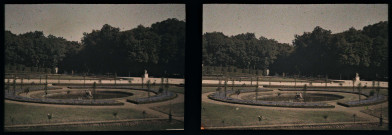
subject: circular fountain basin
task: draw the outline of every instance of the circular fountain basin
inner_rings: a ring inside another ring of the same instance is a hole
[[[92,99],[92,97],[88,97],[86,94],[86,92],[82,90],[83,91],[70,91],[69,93],[62,91],[64,92],[51,93],[47,95],[46,94],[46,98],[55,99]],[[95,95],[94,93],[93,95],[95,99],[109,99],[120,98],[132,96],[135,94],[129,92],[115,91],[111,91],[99,90],[101,91],[96,91]],[[42,96],[44,96],[43,94]]]
[[[317,93],[308,93],[305,95],[303,95],[303,99],[300,99],[296,98],[296,94],[283,94],[279,96],[273,95],[264,96],[260,96],[257,98],[258,100],[267,101],[279,101],[298,102],[314,102],[329,101],[342,99],[345,97],[343,96],[333,94]],[[256,96],[255,95],[251,95],[248,97],[245,98],[249,100],[254,100]]]

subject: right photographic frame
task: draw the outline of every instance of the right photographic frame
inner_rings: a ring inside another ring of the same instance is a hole
[[[203,4],[202,67],[202,79],[201,130],[208,130],[368,130],[388,130],[389,125],[388,64],[388,4]]]

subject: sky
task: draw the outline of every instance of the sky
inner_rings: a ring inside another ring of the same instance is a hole
[[[388,21],[388,4],[332,4],[304,4],[300,5],[288,4],[267,4],[263,5],[237,4],[203,4],[203,33],[210,32],[221,32],[229,36],[248,32],[250,33],[254,33],[258,39],[261,36],[271,39],[274,39],[282,43],[289,43],[291,44],[294,39],[294,35],[301,35],[305,32],[311,32],[317,25],[325,29],[330,30],[334,33],[339,33],[347,30],[352,27],[356,29],[361,29],[365,26],[383,21]]]
[[[5,7],[5,30],[8,30],[15,34],[20,34],[32,31],[43,31],[46,37],[50,34],[58,37],[62,37],[70,41],[81,41],[84,32],[90,33],[93,30],[100,30],[104,24],[108,24],[114,27],[118,27],[121,31],[136,28],[139,24],[149,27],[151,24],[165,20],[169,18],[176,18],[179,20],[185,20],[185,4],[128,4],[126,5],[112,4],[38,4],[7,4]]]

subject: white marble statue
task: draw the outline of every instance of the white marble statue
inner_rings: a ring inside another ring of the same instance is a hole
[[[355,81],[356,79],[356,81],[360,81],[360,78],[358,73],[356,73]]]
[[[148,76],[147,69],[146,71],[145,69],[144,78],[146,78],[147,80]]]

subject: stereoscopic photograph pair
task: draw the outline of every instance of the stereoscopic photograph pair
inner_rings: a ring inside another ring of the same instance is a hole
[[[197,33],[201,38],[186,35],[191,27],[187,22],[187,15],[186,4],[5,4],[4,9],[4,118],[4,132],[89,131],[148,131],[187,130],[186,123],[197,123],[199,131],[212,130],[377,130],[385,131],[389,129],[389,117],[388,32],[388,4],[202,4],[202,20],[191,24],[201,24],[203,33]],[[185,115],[187,111],[200,111],[200,116]],[[195,75],[200,75],[200,81],[186,81]],[[198,117],[201,121],[191,121],[190,117]],[[188,50],[194,45],[201,50]],[[196,100],[185,100],[193,96],[197,96]],[[189,42],[201,39],[200,44]],[[202,106],[189,106],[196,102]],[[189,95],[194,93],[201,95]]]

